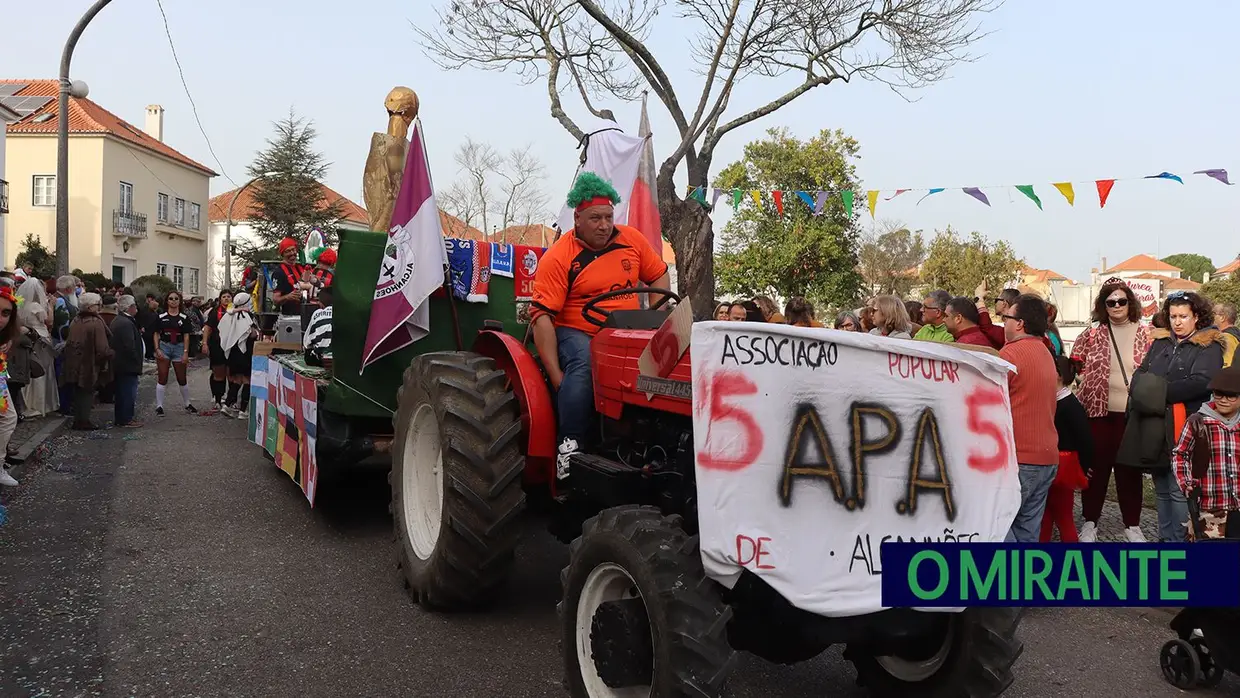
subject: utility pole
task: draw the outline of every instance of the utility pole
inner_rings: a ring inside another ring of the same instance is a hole
[[[69,74],[72,55],[78,40],[88,24],[112,0],[96,0],[78,22],[70,34],[63,50],[60,67],[58,105],[58,138],[56,192],[56,237],[57,275],[69,274],[68,169],[68,113],[70,96],[84,98],[89,92],[84,82],[70,82]]]

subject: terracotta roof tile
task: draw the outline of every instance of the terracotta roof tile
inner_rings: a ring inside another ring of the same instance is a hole
[[[1173,271],[1177,272],[1182,271],[1182,269],[1161,261],[1150,255],[1144,254],[1138,254],[1102,272],[1107,273],[1123,271]]]
[[[319,184],[321,192],[320,206],[325,209],[330,203],[340,201],[342,212],[341,220],[368,226],[368,214],[362,207],[331,189],[325,185]],[[263,181],[259,180],[243,191],[233,207],[233,222],[252,219],[257,207],[254,197],[255,190],[260,189]],[[208,221],[213,222],[225,222],[229,207],[238,190],[234,189],[211,198],[208,204]]]
[[[106,134],[166,157],[202,172],[212,177],[217,176],[216,172],[156,139],[89,99],[69,98],[69,133],[89,133]],[[54,99],[17,122],[6,125],[7,134],[56,134],[58,129],[58,118],[38,120],[43,114],[58,115],[58,101]],[[26,80],[0,79],[0,84],[26,84],[12,96],[58,96],[59,91],[58,80]]]
[[[1181,279],[1163,275],[1151,273],[1144,273],[1131,277],[1136,279],[1155,280],[1161,281],[1164,290],[1185,290],[1196,291],[1203,285],[1188,279]]]
[[[1225,265],[1215,270],[1214,274],[1229,274],[1240,270],[1240,257],[1238,257]]]

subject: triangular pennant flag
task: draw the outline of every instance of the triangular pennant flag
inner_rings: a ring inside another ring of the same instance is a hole
[[[772,198],[779,216],[783,215],[783,191],[772,191]]]
[[[797,191],[796,194],[812,211],[815,207],[815,203],[813,197],[806,191]]]
[[[889,201],[904,193],[910,191],[909,189],[901,189],[894,191],[896,192],[884,200]]]
[[[692,197],[704,206],[706,206],[705,195],[705,186],[699,186],[695,188]]]
[[[738,189],[732,191],[732,203],[734,210],[738,210],[741,202],[743,198],[743,192]]]
[[[722,189],[718,188],[714,188],[711,203],[711,208],[713,209],[717,203],[718,200],[722,195],[724,193]]]
[[[963,192],[975,198],[986,205],[990,206],[987,196],[977,187],[967,187],[962,189]]]
[[[1035,193],[1032,185],[1015,185],[1016,189],[1029,198],[1037,205],[1040,210],[1044,209],[1039,197]]]
[[[753,200],[757,208],[762,209],[761,194],[760,192],[755,190],[750,192]]]
[[[686,198],[692,198],[696,190],[696,188],[692,185],[687,185]]]
[[[1115,181],[1114,179],[1107,179],[1103,180],[1095,180],[1099,198],[1100,208],[1104,208]]]
[[[927,194],[922,197],[918,202],[919,205],[926,198],[934,194],[939,193],[945,190],[945,188],[934,188],[929,190]]]
[[[1227,170],[1223,169],[1205,169],[1207,170],[1196,171],[1192,174],[1204,174],[1227,185],[1233,184],[1229,182]]]
[[[1070,182],[1053,183],[1053,186],[1062,194],[1071,207],[1074,205],[1074,197],[1075,199],[1073,184]]]
[[[847,218],[851,219],[853,214],[853,204],[854,192],[850,190],[845,190],[841,192],[841,196]]]
[[[827,200],[829,196],[829,192],[823,191],[818,191],[816,199],[816,203],[814,209],[814,215],[821,215],[824,209]]]
[[[1176,181],[1183,184],[1182,179],[1178,176],[1168,172],[1164,171],[1156,175],[1146,176],[1147,179],[1154,178],[1158,178],[1171,180]]]
[[[875,190],[867,191],[868,208],[872,218],[874,218],[879,191]]]

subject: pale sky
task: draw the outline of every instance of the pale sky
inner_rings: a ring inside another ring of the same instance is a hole
[[[1221,265],[1240,252],[1240,186],[1228,187],[1191,171],[1225,167],[1240,182],[1240,135],[1235,123],[1240,97],[1235,87],[1240,61],[1229,48],[1240,20],[1240,2],[1196,0],[1174,6],[1154,1],[1012,0],[983,21],[993,34],[978,46],[979,61],[954,68],[949,80],[919,91],[911,104],[878,83],[839,84],[818,88],[771,116],[729,134],[717,152],[715,172],[740,155],[743,144],[776,125],[808,138],[823,128],[841,128],[861,142],[860,174],[864,188],[884,189],[1034,184],[1045,206],[1043,213],[1012,188],[986,188],[990,208],[951,188],[918,204],[916,191],[879,205],[878,219],[891,218],[928,231],[947,226],[1009,240],[1029,264],[1083,280],[1104,255],[1111,265],[1134,254],[1201,253]],[[549,114],[544,84],[521,86],[513,76],[469,70],[441,71],[422,55],[409,24],[431,22],[431,9],[448,1],[353,0],[347,3],[312,0],[163,0],[192,97],[220,164],[211,155],[179,80],[155,0],[114,0],[87,29],[75,52],[73,77],[89,83],[91,98],[140,127],[147,103],[165,106],[165,142],[241,183],[248,163],[290,106],[315,121],[321,149],[332,164],[326,184],[361,203],[361,171],[371,132],[385,129],[382,99],[393,85],[406,84],[419,92],[433,175],[440,189],[456,178],[453,150],[468,136],[502,149],[531,144],[548,167],[547,191],[557,203],[570,186],[577,158],[574,141]],[[64,41],[88,0],[58,0],[9,10],[0,55],[2,78],[55,78]],[[682,21],[665,11],[648,43],[687,100],[695,102],[701,80],[690,73]],[[1078,184],[1076,207],[1069,208],[1050,182],[1139,177],[1164,171],[1182,175],[1185,185],[1163,180],[1119,182],[1101,211],[1092,184]],[[788,88],[786,83],[755,78],[738,90],[729,113],[742,114]],[[670,119],[652,97],[650,110],[658,159],[674,146]],[[638,104],[608,104],[629,132],[637,132]],[[569,99],[567,109],[585,126],[590,120],[584,107]],[[212,182],[212,195],[234,187],[223,175]],[[716,212],[717,232],[727,216]]]

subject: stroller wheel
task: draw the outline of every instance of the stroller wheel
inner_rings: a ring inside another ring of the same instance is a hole
[[[1180,639],[1175,639],[1164,644],[1160,654],[1160,663],[1163,675],[1166,681],[1177,688],[1184,690],[1190,690],[1196,686],[1201,672],[1201,665],[1195,647],[1187,641]]]
[[[1216,686],[1221,682],[1225,672],[1212,655],[1203,637],[1194,637],[1189,641],[1196,653],[1201,670],[1202,679],[1199,684],[1208,688]]]

